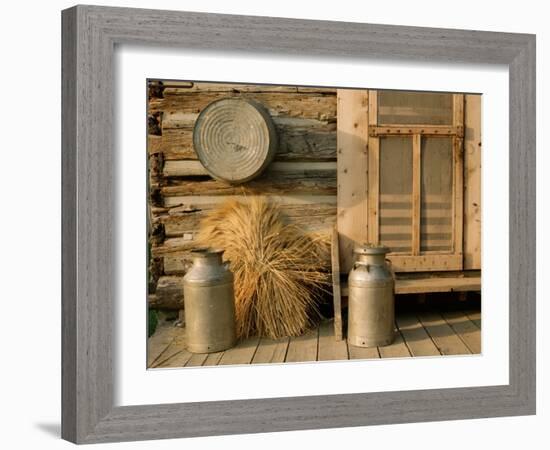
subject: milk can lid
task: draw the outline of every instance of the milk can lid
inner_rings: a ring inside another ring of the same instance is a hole
[[[388,247],[370,244],[367,244],[356,247],[354,250],[355,255],[356,254],[365,255],[377,255],[386,254],[390,252],[390,250]]]

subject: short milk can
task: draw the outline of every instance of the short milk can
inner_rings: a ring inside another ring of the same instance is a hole
[[[391,271],[386,263],[385,256],[390,250],[385,247],[363,246],[355,249],[356,260],[348,278],[349,295],[348,320],[348,340],[349,344],[360,347],[369,347],[389,345],[393,342],[394,336],[394,281]]]
[[[183,279],[186,337],[186,346],[189,351],[195,353],[209,353],[225,350],[235,345],[236,341],[234,291],[233,283],[234,277],[227,264],[222,261],[223,250],[203,249],[192,250],[193,264]]]

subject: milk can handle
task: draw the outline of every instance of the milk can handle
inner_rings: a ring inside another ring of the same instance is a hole
[[[364,266],[367,272],[371,271],[370,270],[370,264],[366,263],[361,263],[355,262],[353,268],[353,270],[356,270],[358,265],[360,266]]]
[[[223,267],[228,270],[230,270],[230,260],[225,260],[223,263]]]
[[[393,267],[393,264],[391,260],[387,258],[385,258],[386,263],[388,264],[390,273],[391,273],[392,277],[392,278],[396,279],[395,274]]]

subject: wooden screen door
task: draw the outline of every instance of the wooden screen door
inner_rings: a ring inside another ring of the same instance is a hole
[[[389,256],[396,271],[462,270],[462,234],[463,174],[462,153],[464,130],[463,95],[455,94],[382,91],[369,91],[368,128],[368,241],[388,246],[391,251]]]
[[[353,228],[349,236],[352,241],[386,245],[391,251],[388,256],[397,272],[461,270],[463,263],[462,247],[463,219],[463,175],[464,95],[456,94],[368,90],[349,94],[339,90],[338,143],[339,159],[343,153],[338,175],[340,179],[349,174],[350,167],[354,175],[344,181],[352,185],[346,189],[339,178],[339,231],[346,233],[346,228]],[[352,150],[353,142],[362,142],[362,154]],[[355,213],[344,212],[346,202],[355,209]],[[344,256],[342,265],[349,267],[349,256]],[[357,117],[345,119],[345,112],[352,112]],[[346,220],[355,220],[355,225],[345,224]]]

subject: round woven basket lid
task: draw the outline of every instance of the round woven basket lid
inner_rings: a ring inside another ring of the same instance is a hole
[[[201,112],[195,123],[193,135],[193,144],[199,159],[204,167],[213,178],[234,184],[246,182],[260,175],[273,159],[277,149],[277,135],[275,126],[269,114],[262,105],[254,101],[234,98],[228,98],[212,102]]]

